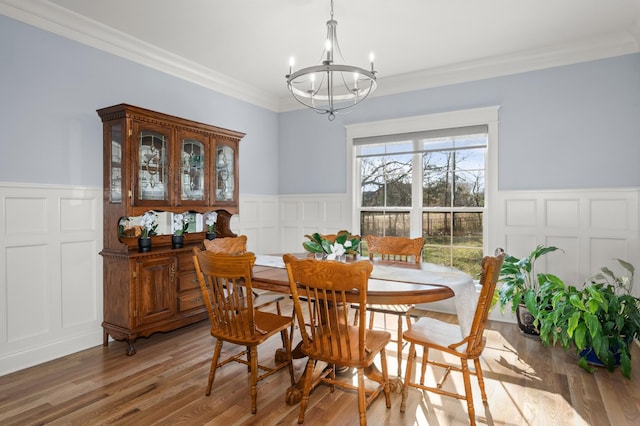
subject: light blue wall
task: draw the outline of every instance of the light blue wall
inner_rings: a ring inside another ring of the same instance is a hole
[[[370,98],[347,115],[338,115],[332,123],[324,116],[307,111],[288,112],[279,115],[281,163],[279,190],[281,194],[328,193],[342,193],[346,192],[345,143],[345,125],[349,124],[487,106],[499,105],[499,189],[535,189],[640,187],[640,55],[636,54],[585,63],[390,96]]]
[[[0,181],[72,185],[102,186],[102,123],[94,110],[115,104],[126,103],[246,133],[240,145],[240,192],[248,194],[277,194],[278,152],[277,114],[137,64],[18,22],[0,15]]]
[[[102,175],[101,124],[95,109],[123,102],[247,133],[241,144],[241,193],[258,195],[328,193],[346,193],[346,165],[345,124],[496,105],[500,105],[499,185],[501,189],[539,189],[609,187],[640,187],[640,53],[609,59],[390,96],[370,98],[348,115],[338,115],[333,123],[307,109],[277,114],[103,52],[0,16],[0,181],[101,186]]]

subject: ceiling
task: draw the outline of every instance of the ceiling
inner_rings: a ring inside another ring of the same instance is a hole
[[[369,52],[375,52],[375,67],[378,72],[377,96],[613,56],[640,51],[640,0],[334,0],[334,11],[341,50],[347,63],[367,68]],[[296,68],[319,64],[329,17],[330,0],[91,0],[0,0],[0,13],[47,30],[116,54],[250,102],[278,111],[294,108],[284,82],[290,56],[296,57]]]

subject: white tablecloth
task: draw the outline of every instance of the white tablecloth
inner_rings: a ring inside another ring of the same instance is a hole
[[[371,277],[384,280],[443,285],[452,289],[455,295],[454,301],[459,322],[463,336],[467,336],[470,331],[477,302],[477,296],[473,279],[467,274],[453,268],[429,263],[422,263],[420,270],[400,268],[386,265],[375,264]],[[262,255],[256,255],[255,265],[281,268],[285,268],[282,256]],[[429,309],[429,303],[415,305],[424,309]]]
[[[455,295],[454,300],[459,323],[464,337],[468,335],[470,331],[477,302],[477,296],[473,279],[467,274],[459,270],[440,265],[426,263],[422,263],[422,270],[407,269],[383,265],[375,265],[371,276],[374,278],[396,281],[410,282],[443,285],[452,289]],[[424,309],[429,310],[429,303],[424,303],[415,306]]]

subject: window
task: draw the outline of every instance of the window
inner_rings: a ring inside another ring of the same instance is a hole
[[[353,182],[354,222],[361,235],[369,234],[414,237],[421,236],[425,238],[424,261],[457,267],[475,276],[481,271],[480,261],[486,251],[487,241],[486,185],[488,172],[489,122],[485,123],[452,127],[369,135],[350,138],[353,148],[354,157],[352,174]]]

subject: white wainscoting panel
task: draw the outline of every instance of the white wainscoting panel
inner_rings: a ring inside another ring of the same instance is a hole
[[[98,253],[102,246],[102,188],[68,187],[0,183],[0,303],[0,375],[46,361],[102,343],[102,260]],[[519,257],[527,255],[536,244],[555,245],[564,249],[563,253],[553,253],[541,262],[539,270],[556,274],[568,283],[578,285],[605,265],[615,268],[613,258],[618,257],[640,266],[639,229],[639,191],[635,189],[540,191],[500,191],[491,199],[488,248],[504,247],[507,252]],[[305,233],[333,233],[345,228],[353,232],[348,194],[278,195],[240,195],[240,214],[231,218],[231,230],[248,236],[248,248],[257,253],[301,252]],[[493,309],[491,319],[514,321],[512,316]],[[434,303],[434,310],[454,311],[444,303]],[[634,294],[640,293],[640,285],[635,285]]]
[[[557,246],[564,251],[551,253],[537,263],[537,272],[546,272],[556,274],[567,284],[580,286],[603,266],[607,266],[619,273],[623,273],[614,259],[619,258],[626,260],[638,267],[640,263],[639,228],[639,189],[584,189],[579,190],[529,191],[499,191],[495,211],[490,214],[498,221],[496,241],[506,252],[519,258],[527,255],[537,244]],[[640,296],[640,285],[636,285],[633,293]]]
[[[0,183],[0,272],[0,351],[0,375],[69,354],[102,343],[102,262],[98,252],[102,245],[102,188],[70,187]]]
[[[281,239],[280,252],[303,252],[302,243],[307,239],[303,236],[317,232],[324,234],[329,233],[335,233],[340,230],[348,230],[355,233],[352,229],[351,219],[350,204],[346,194],[315,194],[313,195],[286,195],[280,196],[280,217]]]
[[[280,253],[280,243],[278,215],[278,211],[279,205],[277,196],[254,196],[241,194],[240,199],[240,214],[232,216],[231,227],[234,233],[247,236],[247,249],[258,254],[276,253]]]

